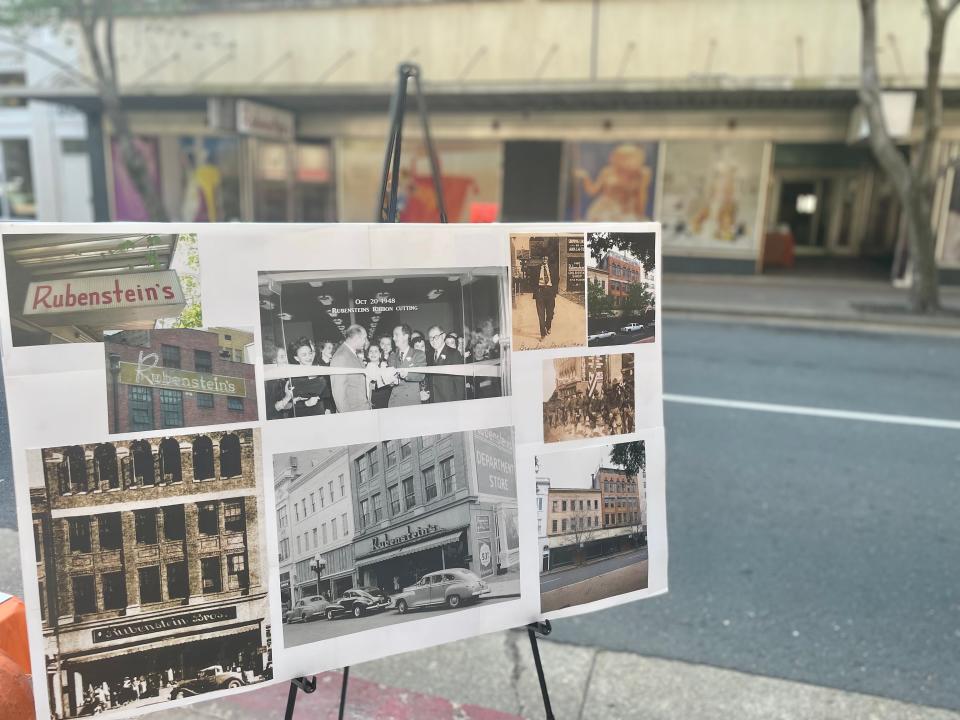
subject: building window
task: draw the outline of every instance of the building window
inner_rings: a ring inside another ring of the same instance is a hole
[[[553,521],[552,519],[552,532],[556,534],[558,527],[558,521],[554,519]]]
[[[160,570],[159,566],[142,567],[138,569],[140,596],[140,600],[141,604],[157,603],[162,601]]]
[[[115,447],[109,443],[103,443],[96,446],[93,454],[94,458],[94,471],[99,489],[115,489],[119,488],[119,478]]]
[[[122,527],[121,516],[119,512],[102,514],[97,516],[100,550],[116,550],[121,548],[122,544]]]
[[[74,606],[74,610],[76,614],[88,614],[97,612],[95,586],[93,574],[72,577],[72,583]]]
[[[194,350],[194,363],[196,372],[211,374],[213,374],[212,355],[209,351],[199,350]]]
[[[561,526],[562,532],[566,532],[567,530],[567,526],[568,522],[567,519],[562,519]]]
[[[348,517],[346,513],[341,514],[342,533],[344,537],[349,536],[349,530],[347,517]]]
[[[355,461],[355,465],[357,469],[358,481],[358,485],[361,486],[365,484],[367,477],[366,457],[362,456]]]
[[[379,462],[378,449],[379,448],[375,447],[367,453],[368,462],[371,474],[376,475],[379,471]]]
[[[181,366],[181,353],[179,347],[163,344],[161,347],[161,362],[163,367],[170,368],[175,368],[179,369]]]
[[[247,569],[246,556],[244,553],[235,553],[227,555],[228,579],[228,589],[246,589],[249,585],[249,581]]]
[[[162,508],[164,529],[164,539],[167,541],[183,541],[185,538],[185,517],[184,506],[180,505],[168,506]]]
[[[412,453],[410,441],[408,440],[402,440],[400,443],[400,459],[403,460],[411,456]]]
[[[104,610],[116,610],[125,609],[127,602],[125,580],[123,572],[110,572],[101,574],[101,582],[103,597],[103,606]]]
[[[240,397],[232,396],[228,396],[227,401],[228,410],[236,412],[243,412],[244,408],[244,399]]]
[[[205,434],[194,439],[192,446],[194,480],[201,480],[212,479],[214,476],[214,458],[212,440]]]
[[[214,396],[215,395],[207,393],[197,393],[196,396],[198,408],[211,409],[215,407]]]
[[[34,521],[33,526],[33,536],[35,548],[35,557],[37,562],[39,563],[43,561],[41,537],[42,526],[40,521]]]
[[[218,593],[222,591],[222,583],[220,557],[216,556],[214,557],[201,558],[201,574],[203,593],[208,594]]]
[[[293,506],[295,510],[295,519],[298,523],[299,521],[299,506],[295,503],[294,502]]]
[[[87,553],[91,552],[90,527],[90,517],[68,518],[70,552]]]
[[[65,452],[60,468],[61,477],[60,486],[61,493],[82,492],[87,492],[87,470],[84,449],[80,446],[70,446]]]
[[[388,497],[392,516],[398,515],[401,511],[400,496],[398,483],[388,487]]]
[[[335,497],[334,488],[334,484],[332,480],[328,482],[328,486],[330,497],[331,502],[334,502]],[[321,488],[321,492],[322,494],[322,490]]]
[[[136,543],[142,545],[153,545],[158,543],[157,524],[157,509],[149,509],[134,511]]]
[[[167,595],[169,599],[176,599],[188,597],[189,591],[189,583],[186,562],[175,562],[166,565],[167,585]]]
[[[232,501],[224,503],[223,507],[224,513],[224,532],[243,532],[245,529],[245,522],[243,505],[243,501]]]
[[[296,537],[297,551],[299,555],[302,551],[301,544],[301,539],[299,535],[297,535]]]
[[[164,438],[160,443],[160,473],[165,483],[173,483],[182,481],[182,472],[180,448],[179,441],[173,438]]]
[[[321,486],[318,490],[318,492],[320,500],[321,508],[325,506],[324,490]]]
[[[326,545],[328,541],[327,536],[327,524],[323,522],[322,527],[322,537],[324,545]],[[316,530],[313,531],[316,532]]]
[[[427,502],[437,497],[438,494],[437,490],[435,470],[432,466],[423,470],[424,485],[425,491],[425,497]]]
[[[596,499],[594,499],[593,503],[593,507],[594,509],[598,509],[598,500]]]
[[[142,431],[154,429],[153,404],[153,392],[151,388],[133,385],[129,385],[128,390],[128,412],[131,431]]]
[[[416,504],[415,489],[413,478],[410,477],[403,480],[403,489],[405,510],[410,510]]]
[[[552,504],[552,511],[557,513],[558,509],[558,501],[553,499]]]
[[[198,529],[200,534],[210,536],[219,534],[219,528],[218,507],[216,503],[202,503],[198,505]]]
[[[317,528],[313,528],[313,538],[314,546],[316,547],[319,545],[318,540],[318,532]],[[324,542],[326,542],[325,532],[324,533]],[[326,527],[324,523],[324,531]]]
[[[567,501],[562,499],[561,504],[561,510],[565,512],[567,511]]]
[[[339,485],[341,496],[341,500],[345,495],[345,483],[344,474],[339,474]]]
[[[370,525],[369,505],[369,501],[366,499],[364,499],[359,502],[360,509],[361,529],[365,528]]]
[[[184,426],[183,415],[182,390],[159,389],[162,420],[164,428],[175,428]]]
[[[337,529],[336,518],[332,518],[330,523],[332,539],[335,542],[338,538],[338,533]]]
[[[456,479],[454,469],[454,461],[452,457],[444,460],[440,463],[442,482],[442,489],[444,496],[453,493],[456,489]]]
[[[142,486],[153,486],[155,483],[155,475],[154,458],[152,448],[147,440],[137,440],[132,443],[130,447],[133,459],[133,465],[134,477],[137,485]]]
[[[316,512],[315,494],[314,493],[310,493],[309,498],[310,498],[311,510],[312,512]],[[322,503],[322,499],[321,497],[321,501]]]
[[[233,433],[229,433],[220,438],[220,477],[225,478],[240,476],[242,474],[241,463],[241,451],[239,437]]]
[[[386,464],[388,468],[397,465],[397,455],[396,444],[393,440],[386,443]]]

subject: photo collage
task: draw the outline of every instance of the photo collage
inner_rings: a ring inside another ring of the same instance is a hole
[[[55,720],[96,715],[121,718],[532,622],[585,612],[667,591],[661,352],[658,336],[659,225],[630,224],[547,226],[187,226],[151,225],[3,226],[5,313],[0,312],[18,518],[34,539],[21,544],[30,641],[38,703]]]

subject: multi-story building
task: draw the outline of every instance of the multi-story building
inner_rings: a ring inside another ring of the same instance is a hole
[[[564,535],[572,532],[581,538],[584,533],[602,527],[601,502],[601,491],[593,488],[552,488],[549,493],[549,505],[547,534],[551,536]]]
[[[77,716],[88,688],[106,683],[117,696],[125,678],[144,678],[148,696],[160,696],[171,683],[193,676],[204,667],[219,665],[242,671],[250,682],[261,679],[269,650],[267,582],[263,575],[261,509],[254,430],[246,430],[47,448],[31,458],[31,498],[34,522],[51,713],[57,717]]]
[[[633,285],[646,285],[646,274],[642,262],[617,251],[611,251],[604,254],[597,265],[597,269],[606,272],[608,280],[607,293],[614,300],[614,305],[618,307],[622,306]]]
[[[287,458],[288,468],[281,473],[290,478],[287,489],[287,514],[290,525],[293,601],[312,595],[322,594],[333,600],[353,586],[354,564],[353,550],[354,524],[351,483],[347,448],[298,453]]]
[[[213,327],[208,330],[216,334],[220,357],[225,360],[232,360],[236,362],[250,362],[249,355],[249,348],[253,345],[254,339],[253,333],[232,328],[218,327]]]
[[[113,433],[200,426],[253,421],[258,418],[254,365],[221,356],[217,333],[191,329],[164,329],[160,330],[126,331],[110,335],[104,344],[108,377],[107,397],[110,428]]]
[[[517,520],[517,495],[512,430],[505,427],[350,446],[349,456],[356,534],[354,545],[357,583],[364,586],[378,586],[392,592],[414,582],[424,573],[444,568],[463,567],[484,578],[519,568],[519,536]]]
[[[292,605],[294,601],[292,584],[293,556],[291,546],[291,525],[289,516],[290,510],[288,499],[289,495],[289,487],[292,475],[296,470],[296,456],[291,456],[287,467],[281,472],[274,472],[274,491],[276,518],[281,604],[288,606]]]
[[[604,294],[609,294],[609,273],[605,270],[599,267],[588,267],[588,282],[593,283],[599,283],[603,290]]]
[[[542,570],[545,571],[549,569],[549,547],[547,539],[548,533],[548,511],[550,479],[543,477],[536,477],[536,486],[537,521],[538,531],[538,549],[541,555],[541,560]]]
[[[592,476],[592,486],[602,493],[603,523],[604,528],[623,526],[639,529],[638,531],[646,532],[645,472],[641,471],[641,476],[630,474],[620,468],[606,467],[601,465]]]

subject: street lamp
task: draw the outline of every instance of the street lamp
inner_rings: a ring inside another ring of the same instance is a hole
[[[319,554],[314,556],[314,564],[310,567],[317,574],[317,594],[320,595],[320,580],[326,565],[325,562]]]
[[[113,403],[113,414],[114,418],[113,427],[113,432],[117,433],[121,432],[120,427],[119,404],[119,385],[120,363],[120,355],[116,353],[109,353],[110,372],[112,377]]]

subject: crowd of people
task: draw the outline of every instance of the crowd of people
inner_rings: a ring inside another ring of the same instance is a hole
[[[274,362],[278,365],[316,366],[334,368],[334,372],[267,382],[268,419],[288,418],[501,396],[501,382],[499,377],[474,376],[472,372],[437,373],[418,370],[435,366],[458,366],[470,363],[498,360],[500,356],[499,336],[493,320],[485,320],[476,330],[467,329],[462,335],[433,324],[425,334],[403,323],[394,326],[391,332],[372,339],[362,325],[352,325],[345,330],[343,339],[338,343],[301,337],[285,347],[277,346]]]
[[[631,383],[621,383],[618,379],[591,393],[573,393],[564,397],[554,397],[544,403],[543,407],[545,435],[547,441],[608,436],[633,432],[635,427],[634,389]]]
[[[95,714],[111,708],[126,705],[142,698],[155,697],[159,695],[161,687],[167,687],[173,683],[172,670],[167,674],[155,673],[150,675],[126,676],[122,681],[109,683],[105,680],[98,685],[88,684],[84,694],[84,708],[87,714]]]

